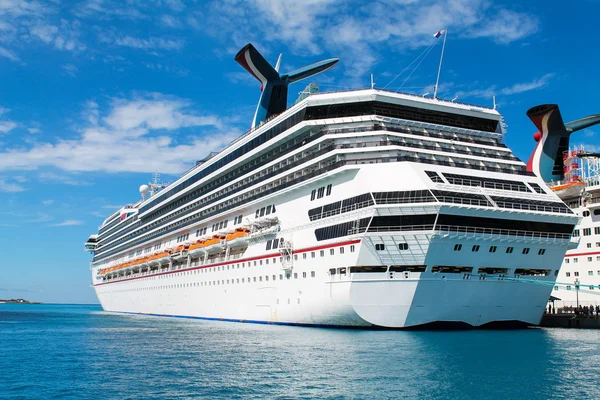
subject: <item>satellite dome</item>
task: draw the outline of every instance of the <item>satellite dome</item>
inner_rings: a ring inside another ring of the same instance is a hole
[[[149,193],[150,189],[148,185],[147,185],[144,184],[140,186],[139,189],[140,194],[143,196],[147,195]]]

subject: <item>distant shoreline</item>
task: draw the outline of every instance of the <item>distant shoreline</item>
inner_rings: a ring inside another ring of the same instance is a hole
[[[0,299],[0,304],[44,304],[40,302],[33,302],[23,299]]]

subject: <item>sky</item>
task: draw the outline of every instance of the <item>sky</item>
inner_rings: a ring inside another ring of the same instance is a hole
[[[534,127],[524,114],[529,107],[544,103],[559,103],[565,121],[600,112],[598,101],[600,55],[596,29],[600,0],[564,2],[543,0],[522,2],[479,0],[226,0],[212,1],[144,0],[35,1],[0,0],[0,255],[0,299],[20,297],[37,301],[61,303],[97,303],[89,269],[90,255],[83,251],[83,244],[110,212],[139,199],[138,186],[148,182],[155,171],[168,183],[212,151],[218,151],[249,128],[260,91],[259,84],[232,59],[238,50],[250,41],[273,64],[282,52],[281,73],[322,59],[340,57],[340,63],[315,79],[323,92],[368,87],[373,73],[376,87],[418,94],[433,92],[442,42],[432,35],[443,28],[448,31],[438,97],[492,107],[494,97],[507,125],[506,144],[525,162],[532,150]],[[599,127],[576,133],[571,143],[585,144],[589,150],[599,151]],[[290,87],[290,102],[311,81],[307,80]]]

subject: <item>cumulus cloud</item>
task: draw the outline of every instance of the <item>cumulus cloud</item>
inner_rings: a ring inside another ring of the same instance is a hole
[[[205,27],[216,37],[226,38],[230,51],[234,52],[249,41],[258,43],[268,50],[270,43],[278,45],[282,43],[292,46],[297,53],[315,55],[327,51],[343,56],[348,74],[356,76],[363,75],[376,63],[380,52],[391,47],[404,48],[415,48],[431,44],[433,32],[447,28],[457,35],[467,38],[485,37],[504,44],[529,36],[539,29],[539,20],[532,15],[503,8],[484,0],[377,0],[366,3],[356,0],[222,0],[212,3],[209,9],[211,20],[216,22],[211,26]]]
[[[217,117],[196,112],[189,101],[157,94],[141,97],[141,98],[113,100],[110,109],[103,113],[97,103],[89,102],[86,107],[85,124],[80,130],[80,136],[75,139],[36,143],[27,149],[15,148],[0,152],[0,170],[33,170],[43,167],[54,167],[64,171],[151,172],[158,171],[165,173],[177,174],[189,168],[193,163],[212,151],[218,150],[229,143],[241,133],[238,129],[228,127]],[[67,176],[61,178],[65,184],[73,177]]]

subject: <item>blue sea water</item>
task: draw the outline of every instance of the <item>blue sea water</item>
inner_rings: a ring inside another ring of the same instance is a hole
[[[0,305],[0,398],[29,399],[70,399],[239,398],[398,399],[600,399],[600,331],[549,329],[530,329],[515,331],[455,331],[437,332],[369,331],[296,327],[109,314],[94,306],[52,305]]]

